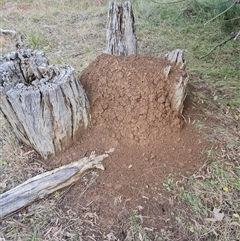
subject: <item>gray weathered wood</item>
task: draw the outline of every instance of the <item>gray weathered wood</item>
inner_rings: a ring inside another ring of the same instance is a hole
[[[116,55],[121,55],[125,56],[130,55],[137,55],[137,41],[135,31],[134,18],[132,10],[132,6],[130,1],[121,3],[115,2],[109,2],[108,15],[107,21],[106,44],[106,53]]]
[[[81,133],[88,126],[89,120],[88,110],[89,108],[89,103],[83,87],[77,79],[74,69],[70,66],[56,66],[48,65],[48,61],[42,51],[34,51],[27,49],[20,49],[20,50],[10,53],[0,58],[0,109],[3,113],[11,125],[17,137],[22,141],[36,150],[45,158],[66,149]]]
[[[171,63],[168,67],[164,69],[164,72],[167,79],[169,73],[170,73],[173,64],[175,66],[179,69],[179,75],[180,73],[179,79],[173,83],[172,84],[172,89],[169,93],[170,95],[169,97],[171,102],[171,106],[179,118],[182,114],[183,108],[184,107],[183,103],[186,97],[186,88],[188,81],[188,75],[186,70],[185,69],[185,62],[183,56],[183,50],[179,49],[175,49],[175,50],[168,52],[165,56],[165,58]]]
[[[23,183],[8,191],[0,195],[0,218],[7,216],[16,211],[22,208],[27,206],[33,202],[37,200],[41,199],[54,192],[70,185],[78,180],[82,177],[85,172],[94,168],[104,170],[104,168],[101,161],[108,157],[108,153],[114,152],[114,149],[110,149],[107,153],[97,156],[93,153],[88,157],[85,157],[77,161],[72,163],[44,173],[29,179]]]
[[[15,45],[17,49],[22,48],[23,48],[22,35],[20,35],[17,31],[13,30],[4,29],[0,28],[0,33],[4,35],[8,35],[12,37],[16,42],[16,45]]]

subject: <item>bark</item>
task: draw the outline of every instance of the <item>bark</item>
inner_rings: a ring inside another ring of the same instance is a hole
[[[179,49],[176,49],[166,54],[165,57],[170,63],[170,65],[164,69],[164,73],[167,79],[170,72],[173,65],[177,67],[180,71],[179,70],[180,75],[178,80],[176,82],[172,83],[172,91],[169,92],[170,96],[169,95],[172,109],[174,110],[177,115],[177,116],[181,117],[184,105],[183,104],[184,101],[186,97],[186,88],[188,81],[188,75],[186,70],[185,69],[185,62],[183,56],[183,50]]]
[[[114,152],[114,149],[110,149],[107,153],[97,156],[93,153],[88,157],[85,157],[77,161],[72,163],[44,173],[29,179],[23,183],[8,191],[0,195],[0,218],[7,216],[18,210],[27,206],[33,202],[37,200],[41,199],[54,192],[70,185],[77,181],[81,177],[83,176],[85,172],[90,170],[96,168],[103,170],[102,160],[108,157],[108,153]]]
[[[137,55],[137,42],[135,30],[134,20],[134,16],[132,10],[132,6],[130,1],[128,1],[123,3],[111,2],[109,4],[108,14],[107,21],[106,46],[106,53],[116,55],[124,55],[122,56],[131,55]]]
[[[70,66],[56,66],[48,65],[48,61],[42,51],[25,49],[20,50],[10,53],[0,58],[0,109],[12,127],[15,134],[22,142],[32,147],[44,158],[64,150],[74,142],[88,125],[89,121],[88,108],[89,110],[89,103],[84,90],[82,86],[77,79],[74,69]]]

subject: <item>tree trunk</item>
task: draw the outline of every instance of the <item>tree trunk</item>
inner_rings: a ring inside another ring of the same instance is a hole
[[[123,55],[121,56],[136,55],[137,53],[137,42],[134,23],[134,16],[132,10],[132,6],[130,1],[122,3],[112,2],[109,3],[107,23],[106,42],[106,53],[113,55]],[[183,107],[183,103],[185,99],[186,95],[186,88],[188,80],[188,76],[185,70],[185,65],[183,57],[183,50],[177,49],[168,53],[165,57],[171,63],[168,67],[163,70],[167,78],[173,66],[174,65],[182,70],[178,81],[172,83],[171,91],[169,94],[170,96],[171,106],[174,111],[179,117],[182,115]]]
[[[45,57],[43,51],[24,49],[19,50],[8,54],[0,58],[0,109],[12,127],[16,135],[21,141],[35,149],[42,157],[46,158],[66,149],[81,133],[87,126],[89,121],[89,117],[88,113],[89,103],[84,90],[77,79],[74,69],[70,66],[54,66],[48,65],[48,61]]]
[[[136,38],[134,22],[134,18],[132,10],[132,6],[130,1],[128,1],[123,3],[111,2],[109,4],[107,23],[106,44],[106,54],[121,55],[125,56],[130,55],[137,55],[137,42]]]
[[[97,156],[93,153],[89,157],[85,157],[75,162],[41,174],[32,178],[31,178],[18,186],[0,195],[0,219],[28,205],[37,200],[41,199],[54,192],[70,185],[78,180],[82,177],[85,172],[94,168],[105,170],[101,162],[108,157],[108,153],[114,152],[114,149],[111,149],[104,154]]]

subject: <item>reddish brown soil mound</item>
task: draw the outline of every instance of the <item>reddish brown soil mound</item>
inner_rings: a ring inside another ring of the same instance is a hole
[[[174,87],[173,83],[179,78],[181,70],[173,66],[168,78],[165,77],[163,70],[170,65],[169,61],[162,59],[149,56],[131,56],[125,57],[102,54],[92,63],[89,66],[83,73],[80,80],[87,92],[90,102],[93,124],[103,125],[110,121],[112,129],[109,128],[109,135],[118,139],[124,137],[139,141],[143,144],[158,139],[168,131],[180,127],[181,120],[176,115],[171,108],[170,99]]]
[[[203,152],[206,144],[192,124],[198,114],[198,110],[187,101],[184,115],[189,122],[184,124],[180,129],[181,121],[172,111],[168,99],[168,94],[170,89],[170,81],[174,81],[178,73],[173,71],[167,81],[163,79],[162,70],[166,65],[166,61],[150,57],[118,57],[101,55],[83,72],[81,79],[90,101],[92,117],[92,125],[82,137],[80,141],[70,148],[64,153],[54,158],[49,162],[52,167],[62,165],[77,160],[95,150],[99,154],[111,148],[116,150],[103,163],[105,170],[100,172],[96,181],[91,182],[91,174],[87,175],[74,186],[67,190],[59,205],[65,210],[74,209],[83,222],[85,240],[89,240],[88,235],[99,241],[103,240],[101,234],[113,231],[115,236],[124,241],[127,234],[129,215],[135,209],[136,215],[140,215],[142,222],[142,226],[154,231],[161,231],[162,227],[169,227],[170,232],[174,232],[174,221],[171,221],[171,207],[174,201],[167,198],[163,184],[170,173],[184,174],[197,170],[205,160]],[[86,184],[90,186],[86,192]]]

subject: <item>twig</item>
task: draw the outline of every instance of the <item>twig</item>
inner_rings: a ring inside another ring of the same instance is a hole
[[[74,58],[79,56],[80,55],[84,55],[84,53],[83,52],[79,52],[81,53],[72,54],[68,57],[73,57]]]
[[[213,67],[215,64],[220,51],[220,47],[218,45],[217,49],[218,47],[218,51],[211,66],[206,69],[207,70]]]
[[[240,35],[240,31],[239,31],[234,38],[234,42]]]
[[[186,1],[187,0],[181,0],[169,2],[158,2],[154,0],[150,0],[153,2],[159,4],[173,4]]]
[[[19,49],[23,47],[22,36],[20,34],[19,35],[17,31],[13,30],[9,30],[0,28],[0,32],[1,34],[10,35],[15,39],[16,43],[15,45],[17,49]]]
[[[24,45],[22,40],[22,36],[20,35],[19,35],[16,40],[16,45],[15,45],[17,49],[19,49],[23,47]]]
[[[204,25],[205,25],[214,20],[226,12],[230,9],[236,4],[237,4],[239,0],[235,0],[234,3],[222,12],[213,18],[207,21]]]
[[[240,19],[240,17],[236,17],[231,19],[225,20],[226,22],[233,21]]]
[[[93,185],[95,181],[98,176],[96,173],[95,176],[92,176],[91,179],[88,184],[86,188],[85,186],[85,188],[80,194],[79,196],[78,194],[78,200],[80,200],[80,199],[89,188]]]
[[[69,193],[71,189],[75,184],[74,183],[70,185],[67,189],[61,196],[57,202],[57,204],[60,204],[62,202],[66,195],[67,194]]]
[[[211,54],[211,52],[213,52],[216,48],[220,47],[225,44],[229,41],[235,38],[240,34],[238,33],[234,35],[229,38],[230,39],[225,40],[222,42],[213,47],[207,54],[200,57],[200,59],[204,58]]]
[[[0,28],[0,33],[8,35],[6,34],[9,34],[14,36],[18,33],[14,30],[5,30]]]

